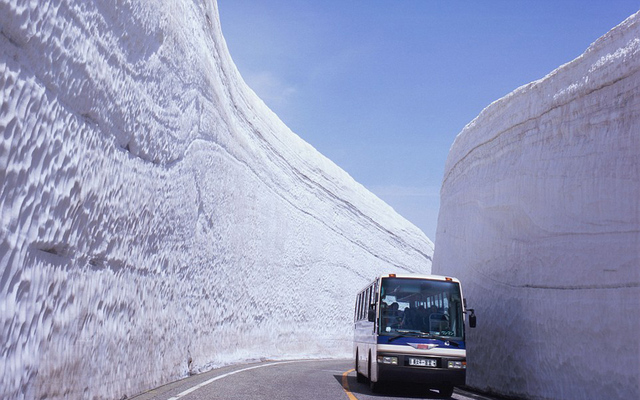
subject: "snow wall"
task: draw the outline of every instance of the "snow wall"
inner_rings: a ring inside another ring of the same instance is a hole
[[[622,399],[639,397],[640,359],[640,171],[640,15],[636,14],[592,44],[582,56],[550,73],[547,77],[522,87],[490,105],[457,136],[448,156],[441,192],[441,206],[438,223],[434,272],[460,277],[470,307],[477,309],[478,329],[469,330],[468,385],[514,397],[533,399]]]
[[[0,399],[79,398],[120,399],[214,366],[262,358],[351,357],[352,322],[355,293],[377,274],[393,272],[430,273],[433,248],[430,239],[288,129],[243,82],[230,58],[221,31],[215,0],[116,1],[56,0],[27,1],[0,1],[0,344]]]

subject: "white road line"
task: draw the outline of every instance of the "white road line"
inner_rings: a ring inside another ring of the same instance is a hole
[[[213,382],[238,373],[259,368],[290,363],[299,362],[302,360],[296,360],[294,361],[285,361],[259,365],[238,370],[227,373],[213,378],[208,380],[188,389],[167,400],[177,400]]]

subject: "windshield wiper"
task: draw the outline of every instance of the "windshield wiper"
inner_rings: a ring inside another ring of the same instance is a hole
[[[404,337],[419,337],[423,335],[423,333],[422,332],[414,331],[402,331],[398,330],[397,332],[401,333],[400,334],[393,336],[388,339],[388,342],[391,342],[399,338]]]
[[[442,336],[434,334],[427,332],[422,332],[422,334],[426,337],[448,342],[453,345],[459,348],[460,344],[460,343],[456,341],[450,339],[444,336]]]
[[[448,342],[456,347],[460,347],[460,343],[456,341],[450,339],[444,336],[433,334],[429,332],[415,331],[406,331],[396,330],[400,334],[393,336],[391,336],[388,340],[389,343],[393,341],[402,337],[419,337],[435,339],[443,341]]]

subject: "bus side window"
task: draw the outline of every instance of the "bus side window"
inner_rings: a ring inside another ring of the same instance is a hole
[[[366,308],[368,309],[370,302],[370,287],[368,287],[366,291]]]
[[[373,294],[373,286],[372,284],[369,293],[369,304],[374,304],[375,302]]]

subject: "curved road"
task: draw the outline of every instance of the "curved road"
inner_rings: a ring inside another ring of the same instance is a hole
[[[254,400],[292,399],[319,400],[335,399],[339,400],[428,399],[438,399],[437,393],[426,393],[418,387],[396,386],[389,386],[383,389],[381,393],[373,393],[366,384],[357,383],[351,360],[302,360],[300,361],[277,361],[226,367],[190,377],[150,391],[132,398],[136,400],[227,400],[231,399]],[[460,400],[493,400],[491,398],[457,390],[451,399]]]

